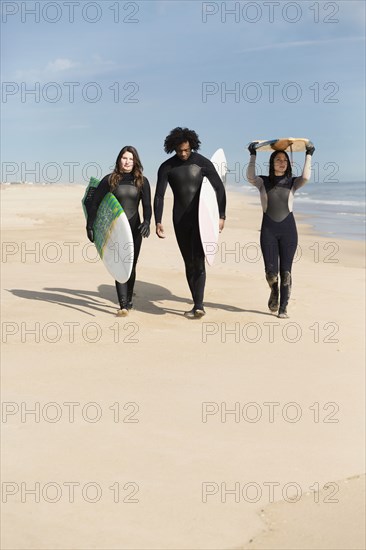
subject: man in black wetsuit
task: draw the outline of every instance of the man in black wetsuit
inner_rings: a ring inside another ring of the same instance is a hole
[[[224,226],[226,201],[225,189],[220,177],[211,161],[196,152],[199,148],[200,141],[195,131],[185,128],[177,127],[171,131],[165,140],[164,145],[165,152],[169,154],[175,151],[175,155],[163,163],[158,170],[158,177],[154,201],[154,210],[156,226],[156,233],[160,239],[165,237],[162,219],[165,191],[169,182],[174,195],[173,216],[173,222],[176,238],[185,264],[186,276],[193,300],[193,309],[185,313],[186,318],[199,318],[205,315],[203,300],[206,277],[205,266],[205,257],[200,237],[198,217],[199,196],[203,178],[207,177],[216,192],[220,218],[219,223],[220,233]]]

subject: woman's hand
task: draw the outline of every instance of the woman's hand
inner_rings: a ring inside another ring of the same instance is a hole
[[[308,155],[312,156],[315,150],[315,148],[312,142],[308,142],[306,145],[306,155]]]
[[[250,155],[256,155],[256,150],[255,145],[259,143],[258,141],[253,141],[255,142],[251,142],[248,147],[248,152],[249,150]]]
[[[149,237],[150,233],[150,224],[148,221],[144,221],[144,222],[140,224],[138,228],[142,237],[146,238]]]
[[[93,243],[94,241],[94,233],[93,228],[88,227],[86,228],[87,234],[87,236],[89,240]]]

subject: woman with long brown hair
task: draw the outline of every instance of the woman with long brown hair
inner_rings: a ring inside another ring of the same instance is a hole
[[[134,244],[134,260],[130,279],[125,283],[115,282],[120,308],[117,312],[117,316],[126,316],[133,306],[132,299],[136,275],[136,266],[140,251],[142,241],[142,237],[148,237],[150,233],[150,222],[152,213],[151,202],[151,194],[149,181],[143,175],[143,168],[137,150],[131,146],[124,146],[118,154],[113,172],[103,178],[96,189],[89,210],[87,224],[87,235],[90,241],[94,241],[93,227],[98,208],[104,197],[109,192],[114,194],[126,213],[132,232]],[[141,222],[138,209],[141,200],[143,211],[143,222]]]

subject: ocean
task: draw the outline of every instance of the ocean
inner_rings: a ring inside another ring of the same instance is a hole
[[[317,233],[326,237],[361,241],[365,241],[366,231],[366,183],[357,182],[308,183],[295,193],[294,204],[294,214],[296,219],[296,213],[304,215],[304,221],[312,226]],[[229,191],[242,192],[253,198],[252,203],[261,208],[258,190],[247,182],[243,185],[227,182],[226,187]]]
[[[366,186],[365,182],[338,182],[334,183],[308,183],[295,193],[293,210],[296,219],[296,213],[303,214],[305,218],[305,222],[311,225],[317,233],[326,237],[332,237],[353,240],[365,240],[365,208]],[[260,207],[259,191],[247,182],[244,186],[228,185],[228,188],[236,191],[240,190],[252,197],[254,202]]]

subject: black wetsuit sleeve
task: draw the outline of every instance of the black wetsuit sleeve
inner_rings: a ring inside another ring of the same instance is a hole
[[[109,176],[105,176],[101,181],[96,189],[95,193],[94,193],[92,202],[90,206],[89,211],[87,222],[87,228],[93,228],[93,227],[99,206],[106,194],[110,191],[109,182]]]
[[[163,213],[164,199],[165,194],[168,182],[168,167],[164,162],[160,167],[158,171],[157,181],[155,194],[154,201],[154,210],[155,224],[161,223]]]
[[[146,222],[150,223],[152,215],[151,198],[151,192],[150,185],[148,179],[144,177],[143,180],[143,185],[141,193],[141,197],[143,212],[143,221],[148,221]]]
[[[208,159],[204,159],[203,175],[206,176],[215,190],[217,198],[220,219],[225,219],[226,203],[226,194],[224,186],[221,179],[212,162]]]

